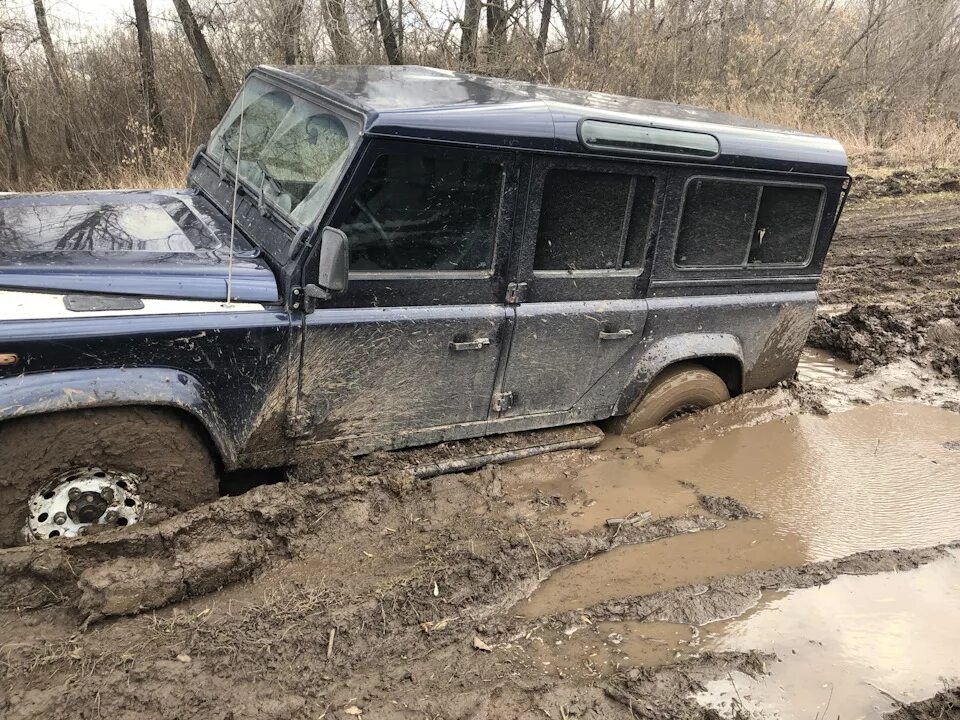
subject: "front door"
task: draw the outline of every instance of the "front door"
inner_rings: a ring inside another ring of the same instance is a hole
[[[502,386],[501,416],[567,412],[577,407],[585,417],[597,409],[577,406],[623,357],[639,348],[646,317],[645,291],[648,277],[648,249],[658,218],[663,182],[659,171],[633,163],[605,162],[543,157],[532,162],[519,257],[516,263],[517,298],[515,326]],[[617,389],[605,394],[592,393],[590,402],[600,408]]]
[[[487,420],[504,341],[507,312],[503,297],[516,189],[517,163],[512,153],[459,149],[402,141],[375,141],[365,150],[357,171],[328,223],[344,230],[350,243],[350,273],[348,289],[305,316],[298,414],[305,419],[309,442],[362,438],[355,446],[387,448],[409,444],[411,433],[421,432],[416,442],[442,441],[445,427]],[[434,429],[426,438],[421,431]]]

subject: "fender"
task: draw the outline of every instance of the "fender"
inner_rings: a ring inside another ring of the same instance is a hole
[[[684,333],[668,337],[654,343],[644,351],[637,365],[632,378],[622,393],[614,409],[613,415],[623,414],[631,410],[643,395],[650,382],[667,367],[678,362],[705,357],[730,357],[737,360],[742,369],[744,365],[743,347],[737,336],[729,333]]]
[[[197,419],[208,432],[226,467],[235,467],[237,457],[237,444],[221,417],[209,394],[196,378],[178,369],[148,368],[111,368],[33,373],[0,379],[0,421],[27,416],[70,410],[129,405],[167,406],[185,411]]]

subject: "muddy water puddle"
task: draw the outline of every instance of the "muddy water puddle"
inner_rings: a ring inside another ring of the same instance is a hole
[[[845,380],[854,377],[855,365],[837,358],[828,352],[817,348],[805,347],[802,353],[797,370],[798,380],[805,382],[829,382],[839,379]]]
[[[700,584],[716,576],[742,574],[752,570],[763,570],[803,563],[804,551],[797,537],[772,533],[770,524],[760,520],[744,520],[729,523],[727,527],[717,531],[703,531],[638,545],[621,546],[598,556],[557,570],[548,579],[531,597],[515,606],[514,612],[527,617],[537,617],[591,606],[609,599],[644,595],[687,585]]]
[[[570,528],[574,530],[583,531],[604,525],[607,520],[626,517],[632,512],[648,512],[651,519],[681,515],[697,504],[696,493],[673,479],[655,472],[657,452],[636,450],[630,456],[597,460],[578,471],[543,479],[536,473],[525,474],[511,492],[522,496],[529,495],[538,498],[540,502],[556,506]],[[531,469],[536,466],[532,461],[527,467]]]
[[[839,557],[863,550],[927,546],[960,538],[960,452],[953,448],[960,437],[960,415],[936,408],[912,404],[886,403],[822,417],[795,415],[705,439],[663,436],[668,447],[685,447],[652,457],[644,447],[638,457],[596,464],[568,482],[592,489],[587,494],[596,503],[587,514],[571,521],[594,525],[603,515],[623,516],[632,511],[674,512],[690,503],[692,492],[680,483],[693,483],[701,493],[733,496],[764,516],[761,520],[730,521],[725,529],[675,537],[650,543],[622,547],[558,570],[526,601],[517,606],[516,612],[530,617],[583,608],[608,599],[635,596],[706,581],[710,578]],[[658,492],[666,493],[660,505],[654,498]]]
[[[767,667],[770,674],[754,679],[740,673],[712,682],[696,697],[701,704],[719,710],[723,716],[732,718],[736,705],[761,717],[777,717],[783,720],[837,717],[847,720],[878,716],[894,708],[889,695],[908,703],[934,695],[945,683],[960,677],[960,556],[955,554],[911,572],[839,578],[826,586],[787,593],[764,593],[759,605],[739,619],[705,626],[701,631],[700,647],[704,650],[758,650],[776,653],[778,660]]]

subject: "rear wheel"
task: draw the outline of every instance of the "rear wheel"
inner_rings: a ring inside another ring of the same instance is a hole
[[[618,434],[632,434],[651,427],[682,414],[701,410],[729,399],[730,393],[724,381],[716,374],[699,364],[684,362],[672,366],[661,373],[650,385],[646,392],[628,415],[611,419],[607,429]]]
[[[162,408],[120,407],[43,415],[8,421],[0,427],[0,545],[7,546],[31,540],[76,536],[100,529],[127,526],[139,521],[147,504],[180,511],[217,497],[219,486],[216,465],[206,443],[189,418]]]

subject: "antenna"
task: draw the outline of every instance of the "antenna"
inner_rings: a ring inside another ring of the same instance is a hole
[[[236,159],[230,228],[230,243],[228,260],[226,294],[226,305],[231,306],[232,286],[232,277],[234,254],[236,221],[237,197],[239,184],[240,166],[242,155],[243,129],[243,123],[245,108],[245,84],[241,89],[239,104],[240,104],[239,130]]]

